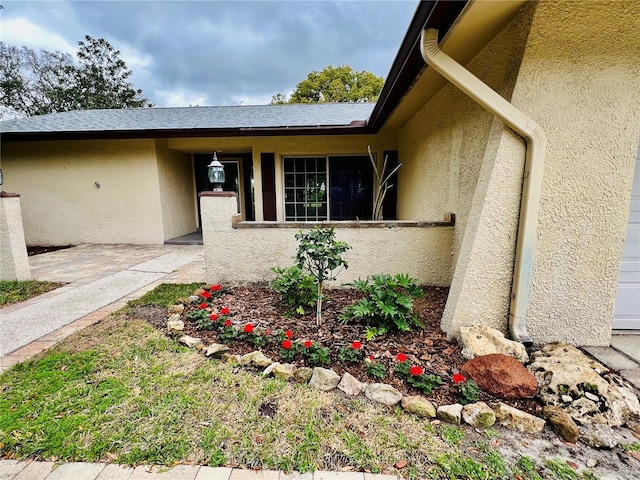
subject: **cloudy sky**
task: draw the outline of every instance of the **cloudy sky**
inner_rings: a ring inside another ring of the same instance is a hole
[[[266,0],[134,1],[60,1],[0,0],[0,40],[8,44],[52,51],[57,50],[75,54],[78,42],[86,35],[107,40],[117,49],[133,73],[132,82],[157,106],[266,104],[276,92],[289,94],[310,71],[346,64],[357,70],[367,70],[386,77],[417,5],[417,0],[270,1]]]

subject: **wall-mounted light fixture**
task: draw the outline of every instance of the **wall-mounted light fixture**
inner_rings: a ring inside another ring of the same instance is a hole
[[[3,175],[1,167],[0,169],[0,185],[4,184],[3,183]]]
[[[211,162],[208,166],[208,174],[209,180],[213,185],[213,191],[219,192],[223,191],[222,185],[225,181],[225,175],[224,168],[217,158],[216,152],[214,152],[213,157]]]

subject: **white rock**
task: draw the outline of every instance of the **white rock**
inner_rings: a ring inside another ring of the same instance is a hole
[[[296,368],[293,364],[276,364],[272,371],[273,375],[277,378],[282,378],[280,379],[288,380],[293,379],[295,374]]]
[[[187,335],[183,335],[185,336],[180,337],[179,342],[185,345],[190,348],[196,348],[203,345],[201,339],[193,337]]]
[[[205,356],[210,357],[208,356],[219,357],[224,353],[227,352],[229,349],[226,345],[214,343],[210,345],[209,345],[206,350],[205,352]]]
[[[432,403],[422,396],[416,395],[418,396],[403,396],[401,400],[401,406],[406,412],[411,413],[420,417],[429,418],[435,418],[437,413],[435,408]]]
[[[332,390],[336,388],[341,378],[337,373],[332,370],[319,367],[314,367],[313,374],[309,382],[309,386],[315,389],[324,391],[328,391]]]
[[[538,433],[542,431],[546,423],[544,419],[535,416],[528,413],[502,403],[498,403],[494,410],[498,422],[503,426],[509,429],[519,431],[523,433]]]
[[[176,334],[181,333],[184,329],[184,322],[178,319],[179,320],[169,320],[167,323],[167,329],[170,334]]]
[[[449,405],[443,405],[437,408],[437,417],[444,422],[459,425],[461,422],[461,417],[463,406],[460,404],[453,404]]]
[[[265,369],[262,374],[264,375],[262,376],[267,376],[271,375],[273,371],[277,366],[282,365],[278,362],[274,362]]]
[[[482,325],[476,325],[469,327],[460,327],[460,339],[463,346],[462,355],[468,359],[472,359],[478,356],[499,353],[511,356],[524,364],[528,362],[529,358],[525,346],[521,343],[506,339],[501,331]]]
[[[368,384],[365,390],[366,397],[373,401],[392,406],[398,404],[402,398],[402,393],[390,385],[381,383]]]
[[[496,420],[495,412],[484,402],[477,402],[475,403],[465,405],[462,410],[462,417],[465,422],[475,428],[486,428],[492,426]]]
[[[259,352],[259,354],[254,356],[251,361],[251,363],[255,366],[259,368],[263,368],[267,367],[273,363],[273,361],[269,358],[265,356],[262,352]]]
[[[365,388],[366,384],[360,381],[352,375],[350,373],[346,372],[343,376],[340,382],[336,387],[349,396],[355,396],[360,395]]]

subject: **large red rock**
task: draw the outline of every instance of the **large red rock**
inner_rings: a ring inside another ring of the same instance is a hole
[[[508,355],[500,354],[490,354],[477,357],[462,365],[461,372],[465,377],[473,379],[477,383],[481,390],[503,399],[514,399],[531,398],[537,393],[538,385],[536,378],[519,361]]]

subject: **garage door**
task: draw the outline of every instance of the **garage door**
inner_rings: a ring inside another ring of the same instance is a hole
[[[618,286],[613,325],[613,329],[640,329],[640,149],[639,147],[635,168],[629,217]]]

